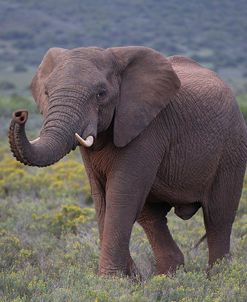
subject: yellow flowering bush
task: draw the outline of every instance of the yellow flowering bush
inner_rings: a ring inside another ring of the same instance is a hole
[[[16,191],[20,189],[20,188],[25,191],[30,190],[30,189],[33,183],[33,178],[31,174],[29,174],[22,164],[17,161],[9,156],[4,156],[2,160],[0,162],[0,195],[2,196],[7,195],[11,193],[11,191]]]
[[[95,211],[91,208],[82,208],[76,205],[64,205],[59,212],[56,213],[53,217],[51,223],[54,230],[56,234],[61,234],[61,232],[71,232],[75,234],[77,233],[78,227],[81,224],[83,224],[95,217],[94,216]]]
[[[4,155],[0,160],[0,196],[4,196],[13,194],[17,192],[21,192],[27,194],[33,193],[38,196],[40,195],[71,196],[84,196],[85,200],[90,200],[90,189],[84,167],[81,163],[71,159],[59,162],[49,167],[43,169],[27,167],[20,163],[14,158],[9,155]]]
[[[35,221],[37,221],[41,224],[42,220],[46,224],[50,232],[52,232],[56,237],[60,237],[62,233],[67,233],[71,232],[72,233],[77,234],[79,226],[88,222],[94,219],[95,214],[95,210],[92,208],[82,208],[77,205],[63,205],[59,211],[54,212],[50,212],[46,214],[41,215],[33,214],[32,217]]]

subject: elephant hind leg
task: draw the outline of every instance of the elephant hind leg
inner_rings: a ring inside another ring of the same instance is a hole
[[[203,207],[204,220],[208,244],[209,256],[209,266],[211,266],[218,260],[229,254],[230,246],[230,238],[233,221],[234,221],[240,198],[245,170],[245,165],[237,167],[233,167],[231,170],[224,170],[219,168],[207,200],[204,202]]]
[[[157,265],[157,273],[160,274],[174,273],[179,266],[184,264],[184,257],[181,251],[173,239],[168,228],[167,223],[166,215],[170,208],[163,203],[152,203],[146,202],[142,211],[137,221],[143,228],[148,238],[153,250]]]

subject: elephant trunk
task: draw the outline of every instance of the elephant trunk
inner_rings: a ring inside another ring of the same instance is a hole
[[[25,131],[25,125],[28,118],[28,114],[27,110],[19,110],[13,113],[12,121],[11,121],[9,129],[9,141],[11,150],[18,161],[19,161],[26,165],[44,167],[53,164],[58,161],[72,150],[76,148],[78,142],[87,147],[92,146],[96,132],[97,126],[91,127],[92,121],[89,121],[87,117],[82,121],[82,116],[86,117],[90,116],[87,106],[88,92],[81,93],[80,91],[71,89],[59,89],[50,96],[48,109],[39,138],[33,141],[28,141]],[[85,140],[79,135],[86,136]],[[96,118],[94,123],[97,123]]]
[[[25,124],[28,118],[28,112],[25,110],[19,110],[13,113],[13,117],[9,129],[9,141],[11,150],[18,161],[19,161],[26,165],[42,167],[48,166],[58,161],[68,153],[71,151],[75,142],[74,135],[70,135],[71,139],[66,138],[64,131],[62,132],[59,128],[48,125],[41,133],[40,138],[30,142],[27,138],[25,131]],[[48,132],[47,128],[50,128]]]

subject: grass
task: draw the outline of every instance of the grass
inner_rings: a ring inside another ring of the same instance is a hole
[[[126,302],[173,301],[196,302],[247,302],[247,223],[247,178],[246,178],[239,208],[233,228],[231,243],[232,261],[224,259],[214,267],[210,279],[205,273],[207,265],[207,246],[204,241],[197,249],[193,249],[194,245],[205,232],[201,210],[189,221],[183,221],[170,212],[168,216],[168,224],[175,239],[185,255],[185,267],[178,270],[175,276],[155,276],[155,261],[148,241],[140,226],[135,225],[132,233],[131,244],[131,254],[143,276],[143,282],[135,281],[125,277],[104,278],[97,276],[97,270],[99,254],[99,241],[95,214],[90,197],[90,190],[84,169],[79,158],[79,153],[73,152],[63,160],[53,166],[43,169],[27,167],[17,162],[10,154],[6,139],[6,130],[8,124],[4,125],[1,136],[0,153],[0,302],[25,302],[29,301],[42,302],[66,301],[71,302]],[[9,98],[0,98],[0,108],[4,108],[5,112],[1,118],[7,121],[7,116],[20,105],[19,101],[32,112],[29,123],[36,125],[37,115],[34,106],[27,100],[17,98],[13,99]],[[246,100],[246,94],[237,99],[244,107]],[[31,132],[35,137],[38,128],[34,126]]]

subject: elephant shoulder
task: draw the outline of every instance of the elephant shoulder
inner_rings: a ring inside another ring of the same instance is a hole
[[[171,63],[173,68],[178,75],[180,80],[182,84],[187,86],[192,84],[190,83],[197,84],[201,91],[202,85],[205,90],[216,89],[222,90],[226,87],[225,83],[221,80],[215,72],[201,65],[192,59],[188,57],[176,55],[168,58]]]
[[[197,67],[202,67],[201,65],[192,59],[188,57],[177,55],[172,56],[168,57],[168,59],[171,63],[173,65],[188,65],[192,66],[190,65]]]

